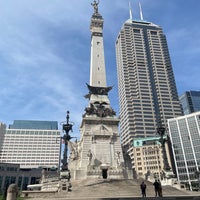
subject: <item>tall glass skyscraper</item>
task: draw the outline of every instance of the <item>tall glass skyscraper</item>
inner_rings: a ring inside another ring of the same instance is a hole
[[[183,111],[185,115],[188,114],[195,112],[200,111],[200,91],[187,91],[179,97],[181,103],[183,108]]]
[[[116,45],[117,68],[120,106],[120,124],[122,144],[124,146],[129,145],[133,137],[146,137],[154,135],[156,131],[156,128],[160,122],[167,128],[167,119],[176,117],[182,115],[182,111],[178,96],[168,49],[166,38],[161,27],[150,22],[142,20],[136,20],[128,19],[123,25],[117,38]]]

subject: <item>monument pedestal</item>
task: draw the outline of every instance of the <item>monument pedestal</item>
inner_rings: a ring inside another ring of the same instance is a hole
[[[76,179],[95,178],[100,178],[104,179],[111,178],[121,179],[125,177],[123,172],[124,166],[124,161],[120,142],[120,138],[118,134],[118,127],[119,119],[114,116],[100,117],[93,115],[91,116],[85,115],[82,120],[82,125],[81,123],[80,131],[81,137],[78,143],[78,155],[76,159],[69,158],[69,169],[71,170],[72,178]]]

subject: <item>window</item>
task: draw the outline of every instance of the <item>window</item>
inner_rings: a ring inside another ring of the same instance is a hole
[[[157,32],[155,31],[151,31],[151,35],[157,35]]]
[[[133,32],[136,33],[140,33],[140,29],[133,29]]]

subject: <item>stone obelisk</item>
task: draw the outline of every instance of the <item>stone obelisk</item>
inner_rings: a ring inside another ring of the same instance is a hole
[[[107,179],[108,178],[113,178],[120,179],[124,177],[123,167],[124,161],[118,131],[119,120],[110,105],[108,93],[113,87],[107,87],[106,78],[106,71],[104,55],[103,34],[103,19],[98,10],[99,1],[95,1],[91,4],[94,8],[94,12],[91,19],[90,32],[91,30],[91,51],[90,74],[90,84],[87,84],[89,92],[85,97],[89,99],[89,105],[85,108],[85,112],[83,115],[82,122],[80,128],[80,140],[75,145],[71,143],[71,157],[69,163],[69,167],[71,171],[72,178],[76,179],[97,178]]]

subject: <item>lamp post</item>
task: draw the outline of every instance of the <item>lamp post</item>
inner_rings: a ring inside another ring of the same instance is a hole
[[[165,143],[167,140],[168,139],[164,138],[166,128],[165,130],[165,126],[164,128],[161,123],[160,123],[157,128],[157,132],[160,136],[159,143],[160,141],[162,149],[163,157],[164,167],[164,171],[169,171],[171,168],[169,165],[168,161],[167,156],[165,145]]]
[[[62,138],[63,141],[65,146],[64,149],[63,155],[63,159],[60,161],[62,162],[61,171],[69,171],[68,168],[68,143],[72,137],[70,136],[69,132],[73,130],[72,129],[73,123],[70,123],[69,120],[69,111],[67,111],[66,122],[67,123],[63,122],[61,123],[62,125],[63,131],[65,131],[65,133]]]

